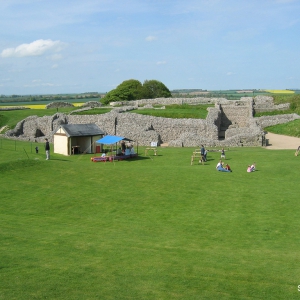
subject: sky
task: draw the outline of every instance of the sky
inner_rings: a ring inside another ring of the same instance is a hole
[[[141,82],[154,79],[163,82],[170,90],[181,89],[224,90],[235,89],[300,89],[300,0],[98,0],[1,0],[0,5],[0,95],[16,94],[20,95],[98,92],[102,93],[110,91],[126,80],[135,79]]]

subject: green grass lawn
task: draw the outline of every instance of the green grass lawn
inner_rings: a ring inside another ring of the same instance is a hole
[[[208,161],[203,165],[189,165],[193,148],[158,148],[158,156],[143,156],[144,148],[139,146],[139,159],[109,163],[94,163],[90,161],[91,155],[78,155],[67,157],[51,153],[51,161],[46,161],[44,150],[37,154],[30,152],[31,144],[18,142],[17,152],[12,148],[0,147],[1,196],[0,221],[0,299],[298,299],[300,295],[297,289],[300,282],[299,195],[299,157],[294,157],[294,150],[268,150],[261,148],[233,148],[226,152],[227,161],[233,169],[233,173],[222,173],[214,170],[220,156],[220,152],[209,152]],[[257,172],[246,173],[247,164],[257,163]]]
[[[285,124],[280,124],[268,127],[265,128],[266,131],[269,131],[276,134],[286,135],[289,136],[300,137],[300,121],[299,119],[287,123]]]
[[[134,113],[136,113],[146,115],[168,118],[178,118],[176,119],[187,118],[204,119],[206,118],[208,113],[207,109],[208,107],[212,107],[215,105],[190,105],[186,104],[180,105],[174,104],[172,105],[167,105],[166,104],[165,109],[151,109],[133,110],[129,112]]]
[[[55,114],[58,110],[59,113],[67,113],[79,108],[68,107],[66,108],[60,108],[57,110],[56,108],[52,109],[34,109],[18,110],[4,111],[0,111],[0,127],[7,125],[11,129],[15,128],[16,124],[27,117],[35,115],[39,117],[47,116],[51,116]]]

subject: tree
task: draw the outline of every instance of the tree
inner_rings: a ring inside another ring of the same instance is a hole
[[[107,104],[110,102],[127,101],[143,99],[148,99],[164,97],[164,98],[171,97],[171,93],[166,86],[162,83],[156,80],[146,80],[142,86],[140,81],[134,79],[130,79],[122,82],[117,88],[112,90],[105,95],[101,100],[102,104]]]
[[[108,104],[109,102],[122,101],[127,101],[141,99],[142,97],[143,92],[143,88],[142,83],[137,80],[131,79],[129,80],[124,81],[115,89],[114,89],[107,93],[103,99],[103,103]]]
[[[161,82],[156,80],[145,80],[143,85],[144,91],[145,95],[146,93],[146,98],[152,99],[155,98],[167,98],[172,97],[171,93],[167,87]]]

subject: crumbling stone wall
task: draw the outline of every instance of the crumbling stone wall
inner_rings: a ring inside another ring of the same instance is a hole
[[[69,107],[73,107],[75,106],[71,103],[67,102],[52,102],[46,105],[46,109],[56,108]]]
[[[118,107],[108,113],[99,115],[67,115],[60,113],[50,116],[39,117],[33,116],[27,118],[18,123],[15,129],[7,132],[5,136],[29,140],[41,140],[46,137],[53,141],[53,135],[61,124],[81,124],[94,123],[107,134],[123,136],[127,137],[139,142],[140,145],[150,145],[151,142],[164,143],[169,143],[170,146],[197,146],[204,144],[211,147],[216,146],[263,146],[264,138],[263,128],[267,126],[284,123],[300,118],[297,114],[280,115],[267,117],[253,118],[253,109],[254,103],[252,98],[243,98],[239,101],[229,101],[223,98],[215,99],[198,98],[189,98],[185,100],[195,104],[199,103],[199,99],[205,103],[214,103],[216,106],[208,108],[208,114],[206,119],[173,119],[149,116],[131,113],[129,111],[137,109],[144,100],[140,100],[139,104],[131,103],[134,106]],[[178,103],[184,99],[166,99],[150,99],[154,105],[158,100],[162,101],[158,104],[170,104],[173,100]],[[225,126],[224,140],[219,138],[224,126]]]
[[[277,105],[274,104],[273,99],[272,97],[262,96],[256,96],[254,99],[254,104],[253,106],[254,112],[267,112],[277,110],[286,110],[290,108],[290,104],[288,103],[281,104]]]
[[[284,124],[300,118],[300,116],[294,113],[292,114],[287,114],[271,116],[264,116],[256,118],[255,119],[258,126],[262,128],[265,128],[269,126],[272,126],[280,124]]]

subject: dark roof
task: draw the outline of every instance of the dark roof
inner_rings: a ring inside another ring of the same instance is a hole
[[[63,124],[65,125],[60,125],[60,129],[61,128],[65,131],[67,136],[69,137],[88,136],[104,135],[105,133],[95,124]]]

